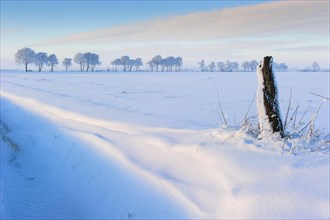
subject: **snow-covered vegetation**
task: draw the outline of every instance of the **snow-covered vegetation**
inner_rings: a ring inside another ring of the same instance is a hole
[[[26,218],[62,218],[97,219],[101,218],[134,219],[156,218],[247,219],[255,218],[262,219],[328,219],[330,215],[329,204],[330,189],[329,96],[329,74],[320,72],[310,73],[297,72],[276,73],[282,117],[285,122],[286,138],[260,138],[255,99],[257,87],[257,77],[255,73],[238,72],[226,73],[187,72],[173,73],[118,73],[98,74],[76,73],[22,73],[11,71],[1,71],[1,217],[21,219]]]

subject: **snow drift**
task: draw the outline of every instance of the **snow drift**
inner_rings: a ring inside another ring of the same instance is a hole
[[[189,75],[176,73],[176,80],[169,79],[167,75],[132,74],[133,80],[127,80],[127,75],[94,75],[78,74],[56,75],[2,74],[1,99],[1,123],[7,128],[2,134],[1,169],[1,216],[8,218],[115,218],[125,219],[144,218],[294,218],[329,218],[329,155],[316,152],[292,155],[282,150],[283,142],[272,142],[268,140],[257,140],[244,132],[235,128],[219,129],[211,126],[204,128],[206,124],[199,121],[216,114],[209,108],[204,108],[206,102],[209,107],[215,102],[216,94],[211,85],[218,79],[213,75]],[[169,101],[178,105],[177,112],[163,104]],[[19,150],[14,151],[9,140],[17,145]],[[181,104],[193,108],[188,110],[180,108]],[[189,89],[183,82],[190,81]],[[229,100],[236,102],[234,94]],[[199,94],[202,89],[206,94]],[[225,100],[224,107],[229,107]],[[197,113],[199,118],[190,113]],[[248,94],[246,103],[250,102]],[[220,75],[220,83],[224,76]]]

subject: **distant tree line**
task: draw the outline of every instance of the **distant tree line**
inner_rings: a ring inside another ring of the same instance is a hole
[[[180,57],[175,57],[171,56],[164,58],[163,59],[161,55],[155,55],[151,60],[147,62],[147,64],[151,71],[165,71],[170,72],[175,71],[179,71],[183,64],[183,59]],[[137,71],[139,70],[139,67],[143,65],[143,62],[141,58],[137,58],[133,59],[126,55],[116,59],[111,62],[113,72],[114,71],[119,71],[119,67],[121,66],[122,71],[126,72],[127,71],[131,72],[132,70]]]
[[[198,64],[199,64],[200,70],[203,72],[208,72],[206,71],[212,72],[216,71],[223,72],[233,72],[238,70],[239,68],[239,63],[235,61],[225,61],[227,62],[220,61],[216,63],[213,61],[211,62],[207,65],[205,62],[205,60],[201,60]],[[247,70],[249,69],[244,69]],[[257,64],[258,66],[258,63]],[[253,68],[252,69],[253,71]]]
[[[35,51],[30,48],[25,47],[17,51],[15,55],[15,60],[17,64],[24,64],[26,73],[28,70],[28,64],[35,64],[37,67],[40,73],[45,66],[50,66],[50,71],[53,72],[55,67],[58,65],[58,60],[56,55],[52,54],[48,56],[46,52],[40,52],[36,53]],[[74,61],[80,65],[80,71],[90,71],[88,70],[94,71],[95,66],[102,64],[99,60],[99,55],[92,53],[88,52],[83,54],[79,53],[74,56]],[[67,71],[72,64],[72,58],[65,58],[62,62],[63,66],[65,67]]]
[[[121,66],[122,66],[122,70],[126,72],[126,71],[130,71],[131,72],[134,66],[135,71],[138,71],[140,66],[144,65],[143,64],[142,59],[140,58],[131,59],[129,56],[123,56],[120,58],[118,58],[112,61],[111,64],[113,67],[113,71],[118,71],[118,67]]]
[[[156,55],[149,61],[147,63],[150,68],[151,71],[157,71],[157,72],[161,70],[162,72],[166,70],[167,72],[178,71],[179,71],[183,64],[183,60],[182,57],[177,57],[169,56],[163,59],[161,55]]]
[[[218,71],[219,72],[231,72],[238,71],[240,66],[238,62],[234,61],[225,61],[227,62],[220,61],[216,63],[213,61],[208,64],[206,64],[204,59],[198,63],[200,70],[200,71],[205,72],[209,71],[210,72]],[[241,69],[246,72],[252,72],[256,71],[256,69],[259,63],[255,60],[251,60],[253,61],[246,61],[241,64]],[[273,69],[276,71],[287,71],[288,67],[285,63],[279,63],[281,64],[273,63]]]
[[[56,54],[48,54],[44,52],[36,52],[30,48],[25,47],[25,48],[18,50],[15,56],[16,63],[25,65],[25,71],[28,71],[28,64],[35,64],[37,67],[39,72],[46,66],[50,66],[50,71],[54,71],[54,69],[58,64],[58,60]],[[215,62],[213,61],[207,64],[204,59],[198,63],[200,71],[205,72],[213,72],[217,71],[222,72],[232,72],[236,71],[255,72],[259,63],[255,60],[242,62],[241,66],[237,61],[221,61]],[[83,53],[78,52],[73,58],[64,58],[62,63],[66,71],[72,66],[72,60],[79,65],[81,71],[94,71],[96,66],[101,65],[99,55],[91,52]],[[157,55],[145,64],[149,67],[150,71],[163,71],[169,72],[176,71],[181,71],[181,67],[183,66],[183,61],[182,57],[169,56],[164,59],[161,55]],[[125,55],[110,62],[113,71],[139,71],[141,66],[143,66],[143,62],[141,58],[130,58],[129,56]],[[273,66],[274,71],[288,71],[288,66],[284,63],[275,63],[274,61]],[[310,67],[306,67],[303,71],[320,71],[320,65],[314,61]]]
[[[273,66],[273,70],[280,72],[284,72],[288,70],[288,66],[284,63],[275,63],[274,61]]]
[[[38,71],[41,72],[44,66],[50,66],[52,72],[57,65],[58,65],[58,61],[56,55],[52,53],[49,57],[45,52],[34,53],[36,52],[30,48],[24,48],[17,51],[15,55],[15,60],[17,64],[25,64],[25,71],[28,71],[28,64],[34,63],[38,67]],[[73,59],[69,58],[64,58],[62,63],[65,68],[67,72],[72,65],[72,60],[79,65],[81,71],[94,71],[96,65],[101,65],[99,55],[92,53],[89,52],[85,53],[77,53]],[[183,60],[182,57],[176,57],[170,56],[163,59],[161,55],[157,55],[147,62],[147,64],[151,71],[165,71],[169,72],[174,71],[180,71],[183,64]],[[114,71],[119,71],[119,67],[122,67],[122,71],[138,71],[141,66],[143,66],[143,62],[141,58],[132,59],[126,55],[111,61],[112,69]]]
[[[320,65],[315,61],[310,65],[312,66],[308,66],[301,70],[301,71],[310,72],[316,72],[321,70]]]
[[[30,64],[34,64],[38,67],[38,71],[41,72],[44,66],[50,66],[52,73],[58,62],[57,55],[53,54],[52,54],[48,56],[47,53],[43,52],[39,52],[37,53],[33,50],[29,48],[24,48],[19,50],[18,50],[16,54],[15,55],[15,59],[16,63],[25,65],[25,71],[28,71],[28,65]]]
[[[80,65],[80,71],[84,71],[88,72],[89,70],[93,72],[95,68],[96,65],[100,65],[101,63],[99,59],[99,55],[92,53],[88,52],[83,54],[82,53],[78,53],[74,56],[73,61]],[[68,59],[67,57],[66,59]]]

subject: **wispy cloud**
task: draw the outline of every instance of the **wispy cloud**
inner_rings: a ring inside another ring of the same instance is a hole
[[[16,34],[20,33],[24,31],[24,29],[20,28],[22,29],[16,28],[9,28],[1,27],[0,25],[1,35],[7,35],[5,36],[9,35]]]
[[[83,32],[60,38],[52,39],[38,43],[39,46],[79,43],[104,44],[109,44],[133,42],[135,43],[158,42],[197,42],[204,41],[225,40],[245,37],[270,36],[275,34],[288,35],[300,35],[312,33],[319,36],[329,35],[329,1],[278,1],[250,6],[223,9],[207,12],[199,12],[186,15],[176,16],[135,23],[88,32]]]
[[[240,62],[251,59],[256,59],[265,55],[273,55],[277,60],[284,61],[291,66],[307,65],[312,60],[318,60],[322,66],[329,66],[329,1],[315,1],[278,1],[246,6],[203,12],[199,12],[176,16],[139,22],[86,32],[82,32],[59,38],[50,39],[30,46],[38,50],[59,51],[65,56],[72,56],[78,52],[92,51],[100,54],[104,65],[120,55],[128,55],[134,57],[140,57],[147,61],[157,54],[165,56],[174,55],[183,57],[186,66],[195,66],[201,58],[210,61],[234,59]]]

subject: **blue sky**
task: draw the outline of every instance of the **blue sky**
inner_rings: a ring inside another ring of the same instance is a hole
[[[146,61],[153,56],[159,54],[166,56],[172,55],[184,57],[185,65],[193,67],[201,59],[208,61],[235,60],[239,61],[257,59],[269,53],[282,62],[286,62],[291,66],[307,66],[316,59],[322,66],[330,66],[328,61],[329,55],[329,1],[312,1],[320,4],[312,4],[306,1],[284,1],[280,2],[264,1],[146,1],[76,1],[1,1],[1,68],[17,68],[14,62],[14,55],[17,50],[26,46],[38,51],[42,51],[57,54],[60,61],[65,57],[73,57],[75,53],[88,51],[99,53],[103,62],[103,68],[107,67],[112,60],[123,55],[134,57],[140,56]],[[271,19],[265,22],[264,18]]]
[[[6,0],[1,2],[1,11],[3,20],[2,25],[5,27],[15,26],[24,28],[24,23],[47,25],[51,25],[57,27],[62,27],[62,30],[55,30],[64,33],[71,30],[77,31],[81,31],[123,24],[130,22],[142,21],[148,19],[152,19],[160,17],[184,14],[191,12],[213,10],[226,7],[232,7],[244,5],[250,5],[263,1],[195,1],[189,1],[185,0],[177,1],[109,1],[86,0],[82,1],[77,0],[59,1],[24,1]]]

